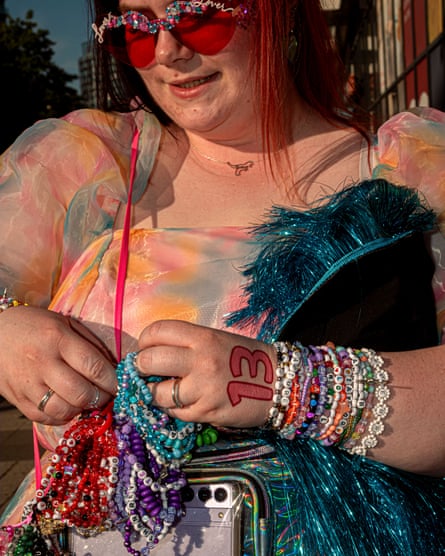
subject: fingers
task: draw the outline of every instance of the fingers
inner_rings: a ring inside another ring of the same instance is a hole
[[[181,347],[190,347],[198,341],[201,336],[206,330],[210,330],[205,327],[199,326],[188,322],[175,320],[165,320],[154,322],[145,328],[140,335],[139,342],[141,349],[161,345],[165,346],[170,345]]]
[[[4,341],[10,348],[2,360],[0,384],[2,394],[22,411],[29,419],[46,424],[61,424],[70,420],[81,411],[90,407],[99,407],[107,403],[115,394],[117,387],[115,365],[110,355],[97,338],[81,323],[51,311],[30,307],[23,311],[19,309],[2,313],[2,334]]]
[[[141,374],[164,377],[184,376],[188,370],[192,368],[194,359],[194,351],[190,348],[167,346],[158,346],[142,350],[138,353],[136,365]]]
[[[192,392],[186,393],[183,383],[183,379],[180,377],[175,377],[156,384],[151,390],[153,397],[153,402],[156,406],[166,408],[164,409],[172,410],[171,414],[173,415],[174,410],[181,409],[190,408],[195,402],[197,398]]]
[[[115,393],[117,388],[117,383],[115,375],[115,368],[105,350],[100,343],[82,324],[67,318],[69,326],[68,333],[61,335],[58,344],[59,357],[48,370],[45,376],[45,385],[42,385],[42,389],[46,386],[48,391],[54,392],[41,408],[41,400],[36,405],[40,414],[34,419],[43,422],[61,423],[69,421],[83,410],[100,407],[109,401]]]
[[[191,370],[196,362],[196,353],[200,353],[204,358],[204,352],[202,348],[209,341],[209,335],[214,334],[214,330],[183,321],[166,320],[155,322],[144,329],[139,339],[140,350],[137,357],[137,365],[142,374],[146,374],[169,377],[174,376],[183,376],[188,374],[187,370]]]
[[[115,373],[115,365],[110,356],[96,337],[92,334],[79,322],[69,319],[69,324],[73,333],[62,336],[59,342],[59,348],[60,356],[67,365],[82,375],[85,379],[94,384],[104,392],[113,395],[116,393],[117,383]],[[82,397],[88,396],[88,392],[83,392]],[[82,404],[86,401],[82,399]]]
[[[150,383],[150,389],[153,399],[153,404],[166,409],[181,409],[193,403],[190,397],[186,403],[180,398],[179,391],[179,387],[184,377],[178,376],[171,378],[173,372],[165,371],[168,368],[176,367],[176,375],[178,367],[169,361],[181,360],[180,353],[184,354],[188,352],[182,348],[176,350],[176,356],[172,356],[175,350],[168,347],[164,352],[164,348],[154,348],[148,352],[138,352],[134,360],[134,365],[137,371],[141,375],[149,374],[153,376],[162,376],[160,373],[156,375],[155,366],[163,370],[168,379],[160,382],[154,382]],[[152,371],[148,374],[142,370],[141,363],[142,358],[144,359],[143,368],[148,368]]]
[[[173,380],[172,389],[172,401],[174,405],[175,408],[179,409],[183,409],[185,405],[181,400],[179,394],[179,386],[182,379],[178,377]]]
[[[47,403],[52,395],[54,394],[54,389],[53,391],[50,387],[41,399],[37,407],[39,411],[41,411],[43,412]]]
[[[230,333],[179,321],[161,321],[148,326],[141,335],[139,344],[141,349],[137,357],[137,365],[142,374],[169,378],[151,387],[153,395],[153,404],[167,409],[170,415],[185,420],[228,426],[256,426],[265,422],[273,396],[274,362],[276,355],[274,348],[250,338]]]
[[[27,401],[30,407],[29,412],[35,415],[31,418],[35,421],[56,424],[62,424],[72,419],[83,410],[88,409],[95,409],[101,407],[107,403],[111,398],[109,394],[101,390],[95,385],[87,381],[83,381],[73,392],[81,392],[81,394],[76,396],[73,394],[74,401],[70,400],[70,395],[65,393],[67,392],[66,385],[58,383],[49,388],[41,387],[42,396],[38,399],[37,393],[31,399]]]
[[[195,364],[195,354],[192,346],[196,343],[196,336],[202,328],[187,322],[169,320],[155,322],[142,332],[139,343],[144,349],[138,352],[135,363],[140,373],[154,376],[167,377],[167,380],[151,385],[154,405],[168,409],[171,416],[176,416],[176,410],[188,408],[193,405],[198,398],[197,394],[199,390],[194,383],[187,396],[183,398],[183,391],[180,395],[179,388],[183,389],[184,378],[188,375]],[[191,384],[190,379],[186,383]]]

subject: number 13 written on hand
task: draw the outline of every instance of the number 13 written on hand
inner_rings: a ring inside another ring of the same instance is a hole
[[[264,371],[264,381],[269,384],[272,384],[274,377],[274,370],[270,359],[265,352],[258,350],[253,351],[241,346],[237,346],[232,349],[230,360],[230,369],[233,377],[237,378],[243,375],[243,362],[247,368],[250,378],[257,378],[259,367],[262,367]],[[247,398],[268,401],[272,400],[273,396],[273,388],[266,386],[254,384],[248,381],[243,381],[236,380],[228,382],[227,391],[232,406],[236,406],[241,402],[242,398]]]

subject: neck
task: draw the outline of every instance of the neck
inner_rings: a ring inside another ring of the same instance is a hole
[[[208,137],[187,131],[185,133],[189,149],[189,155],[201,166],[205,166],[206,169],[217,172],[223,172],[227,175],[243,176],[254,168],[258,166],[263,159],[263,150],[257,134],[252,138],[245,137],[228,140],[209,139]]]
[[[254,167],[258,162],[261,155],[257,152],[253,153],[231,148],[223,147],[215,148],[216,144],[208,143],[203,145],[189,142],[190,152],[199,162],[205,161],[206,165],[218,166],[221,171],[223,165],[227,171],[234,173],[235,176],[239,177]]]

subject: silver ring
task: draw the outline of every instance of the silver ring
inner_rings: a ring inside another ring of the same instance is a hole
[[[95,387],[94,385],[95,391],[95,396],[93,400],[88,404],[87,408],[94,409],[98,408],[98,404],[100,397],[100,392],[96,385]]]
[[[37,407],[38,407],[38,410],[43,412],[45,407],[49,400],[52,396],[55,393],[53,389],[49,388],[48,390],[42,398],[39,403]]]
[[[179,396],[179,387],[181,380],[181,378],[177,377],[174,381],[172,386],[172,390],[171,397],[172,395],[172,400],[176,408],[181,409],[184,407],[184,404],[180,401]]]

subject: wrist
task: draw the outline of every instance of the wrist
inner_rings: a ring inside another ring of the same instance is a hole
[[[384,430],[384,419],[388,413],[387,401],[390,394],[387,384],[389,375],[383,368],[383,359],[372,350],[363,348],[359,350],[332,345],[305,347],[297,343],[276,342],[274,346],[277,352],[276,382],[273,403],[265,428],[276,430],[281,437],[291,440],[295,438],[311,438],[327,446],[335,445],[354,454],[366,455],[367,450],[374,448]]]

